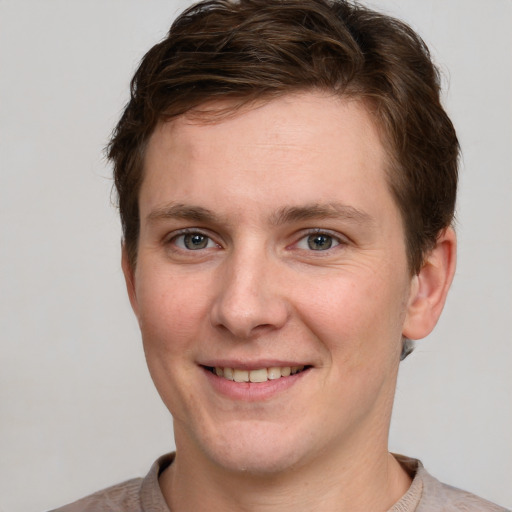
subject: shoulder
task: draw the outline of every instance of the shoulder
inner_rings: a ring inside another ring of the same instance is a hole
[[[67,505],[50,512],[96,512],[99,510],[107,510],[110,512],[123,512],[140,511],[140,490],[143,480],[142,478],[136,478],[110,487],[100,491]]]
[[[511,512],[506,509],[468,492],[440,482],[429,474],[421,465],[417,470],[423,482],[423,492],[417,512],[450,512],[454,511],[461,512]]]
[[[65,506],[55,509],[49,512],[97,512],[101,511],[116,512],[139,512],[143,510],[158,512],[169,512],[158,483],[158,478],[162,471],[173,462],[174,453],[161,456],[152,466],[145,478],[135,478],[102,490]]]
[[[397,460],[413,480],[412,484],[409,490],[390,512],[402,512],[414,510],[416,512],[512,512],[507,509],[490,502],[471,493],[440,482],[427,472],[419,460],[401,455],[393,454]]]

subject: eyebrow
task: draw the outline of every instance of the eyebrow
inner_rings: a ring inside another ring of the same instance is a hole
[[[373,225],[374,219],[367,213],[348,205],[334,202],[335,203],[317,203],[299,206],[287,206],[279,209],[269,216],[270,224],[277,226],[306,220],[323,219],[338,219],[352,221],[358,224],[368,223]],[[173,203],[156,209],[150,212],[145,220],[150,223],[161,220],[172,219],[177,219],[193,221],[203,223],[223,223],[223,217],[219,216],[209,209],[199,206],[187,205],[180,203]]]
[[[146,219],[149,222],[168,219],[176,219],[189,220],[199,222],[219,222],[220,220],[218,216],[212,211],[204,207],[187,205],[179,203],[173,203],[156,209],[150,212]]]
[[[337,219],[353,221],[358,224],[368,223],[373,225],[374,219],[367,213],[348,205],[334,202],[332,203],[321,204],[317,203],[308,205],[284,207],[273,214],[270,219],[273,225],[280,225],[288,223],[306,220],[321,219]]]

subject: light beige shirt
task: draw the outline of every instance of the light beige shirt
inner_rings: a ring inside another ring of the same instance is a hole
[[[387,512],[512,512],[465,491],[443,484],[429,474],[418,460],[398,455],[394,455],[400,463],[413,478],[412,483],[407,493]],[[98,492],[66,506],[56,509],[51,512],[171,512],[167,506],[159,486],[158,477],[173,461],[174,454],[168,454],[159,458],[153,465],[145,478],[139,478],[130,480]]]

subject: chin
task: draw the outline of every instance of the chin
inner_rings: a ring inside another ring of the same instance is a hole
[[[259,425],[250,427],[243,425],[241,429],[232,430],[230,435],[217,437],[218,442],[202,447],[214,463],[228,471],[263,476],[272,476],[289,471],[305,462],[308,457],[303,448],[308,447],[304,436],[295,435],[281,425],[261,422]]]
[[[216,460],[215,462],[226,470],[232,472],[263,476],[274,476],[288,472],[293,468],[300,464],[295,450],[291,450],[291,453],[285,453],[284,450],[278,453],[267,451],[253,451],[255,450],[234,453],[231,449],[228,453],[213,454]]]

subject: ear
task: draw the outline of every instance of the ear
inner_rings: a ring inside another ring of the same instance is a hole
[[[415,340],[423,338],[433,330],[442,312],[455,271],[456,263],[456,236],[454,230],[450,227],[442,231],[437,240],[435,246],[426,257],[422,267],[419,272],[413,279],[411,286],[411,294],[409,300],[402,334],[407,338]]]
[[[138,312],[138,303],[136,294],[135,279],[135,270],[130,262],[125,244],[122,244],[122,259],[121,264],[125,280],[127,291],[132,308],[137,318],[139,317]]]

